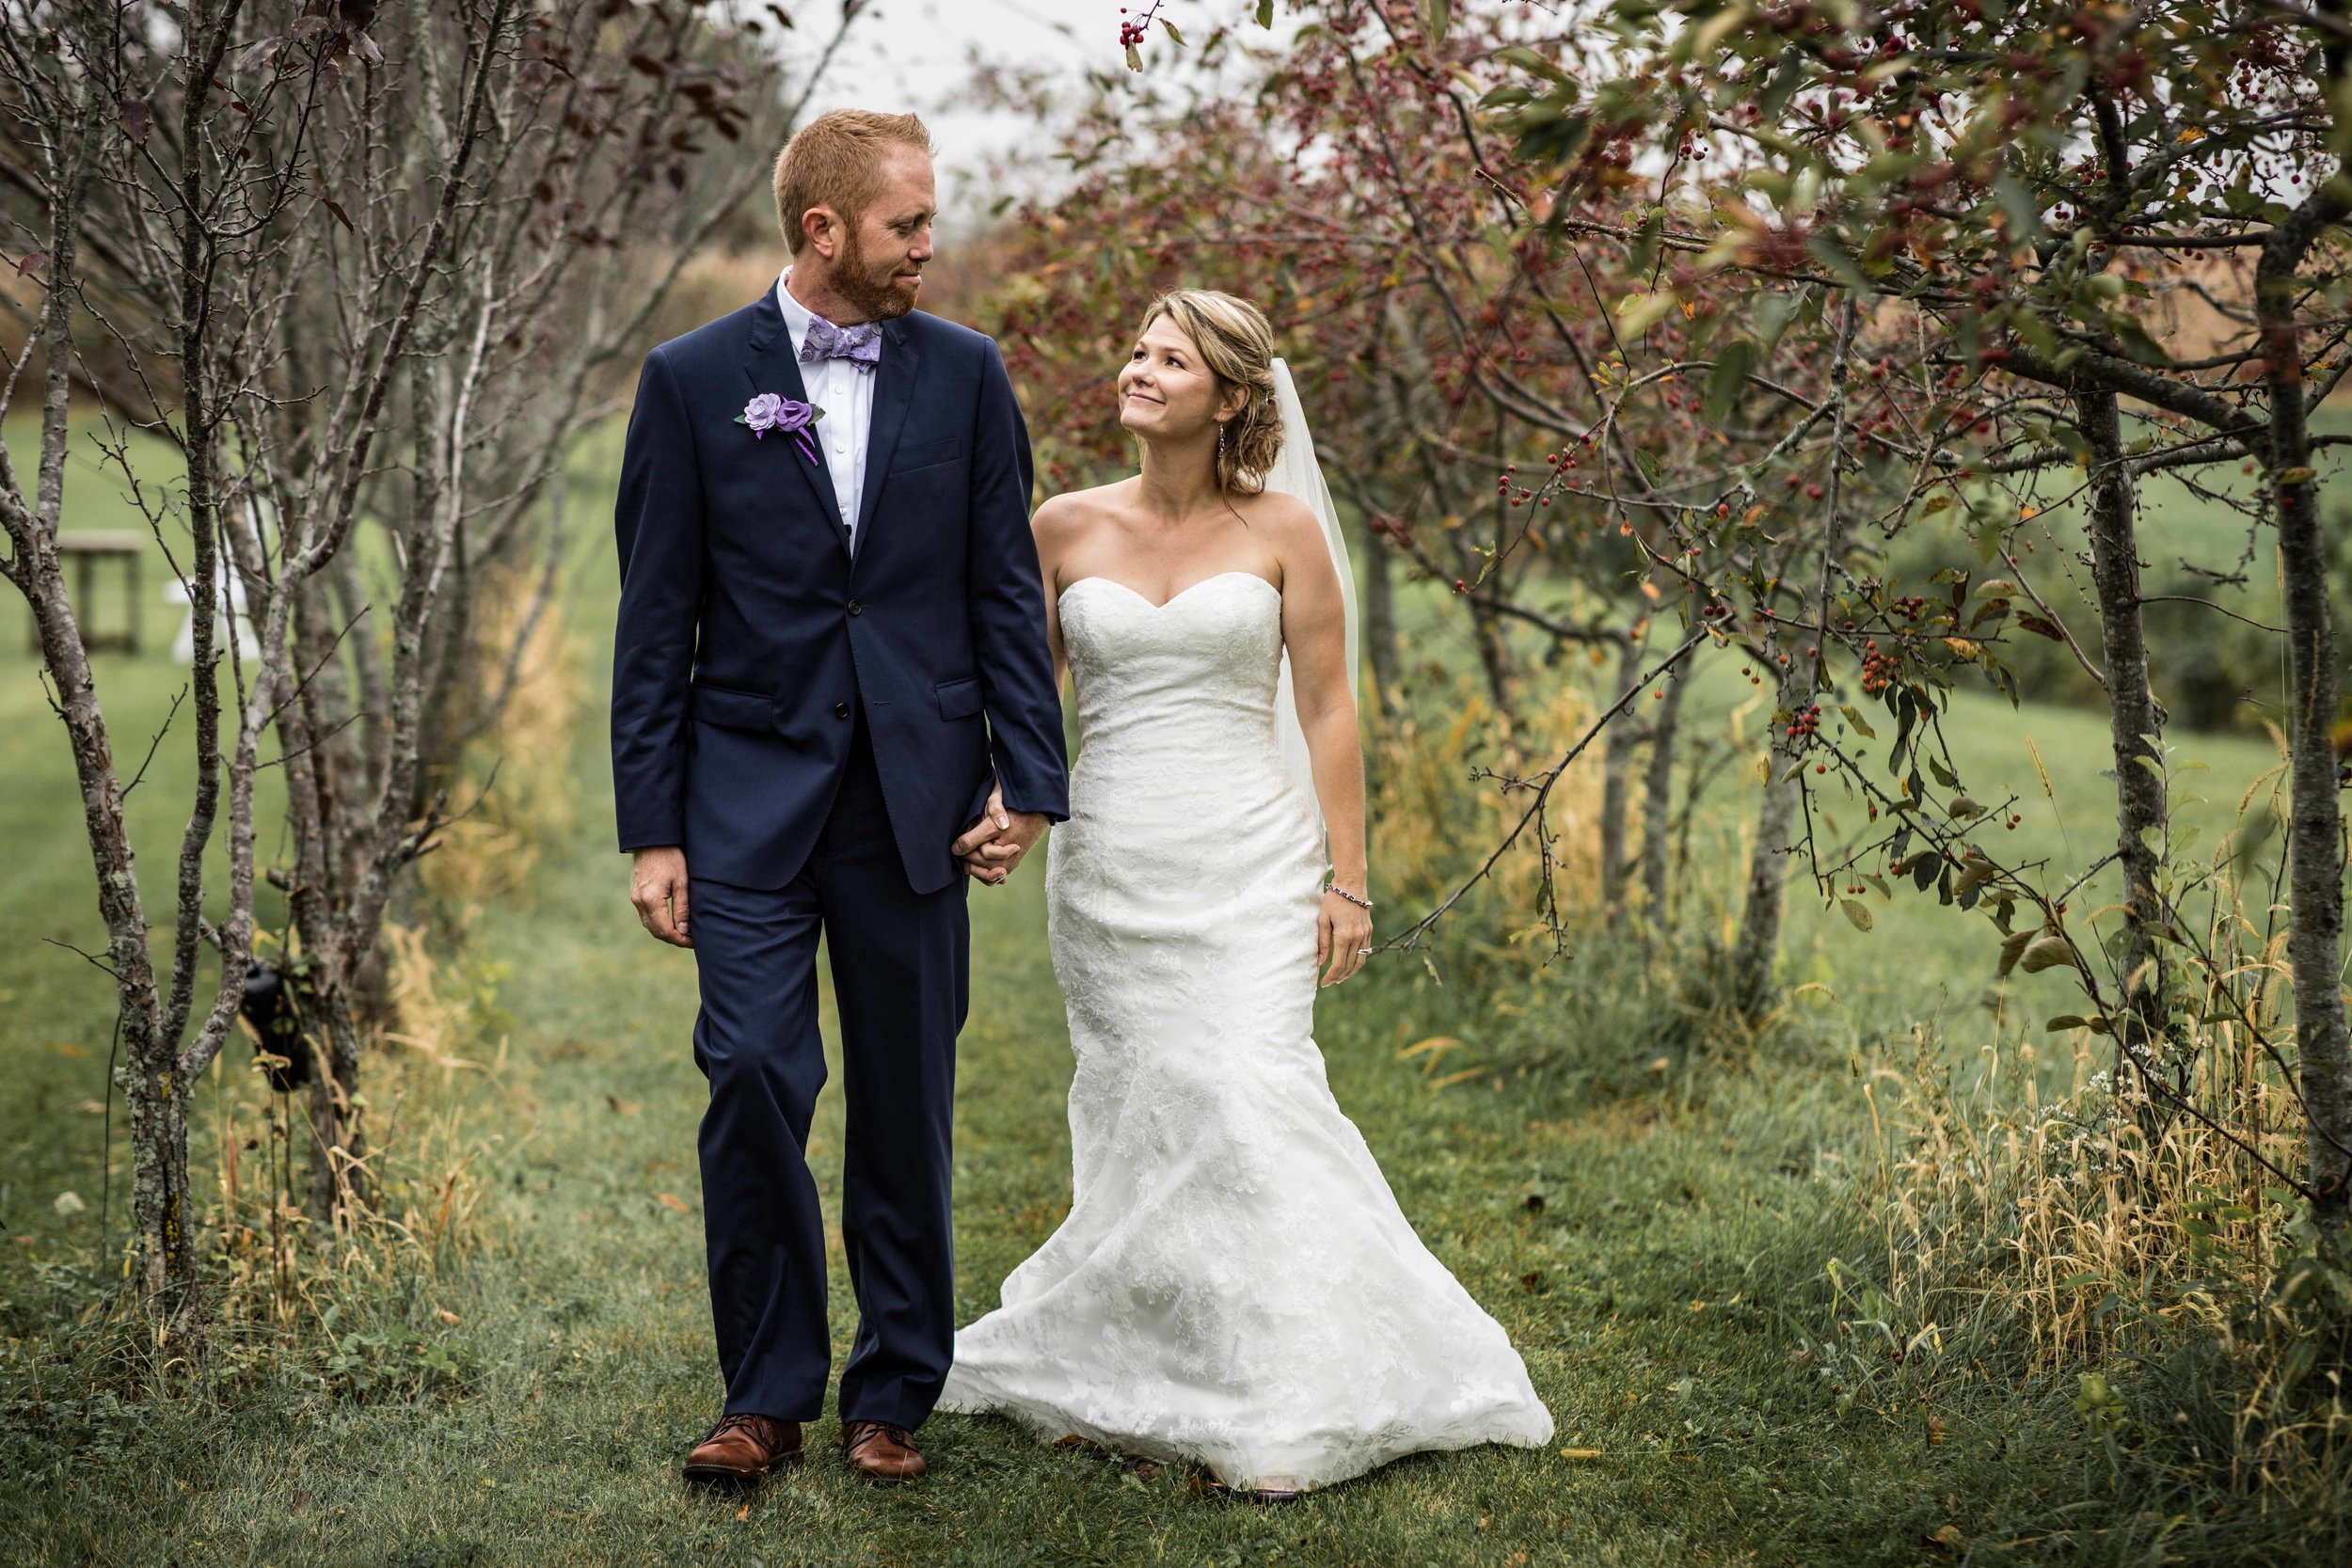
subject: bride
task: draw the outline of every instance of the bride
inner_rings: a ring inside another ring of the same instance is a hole
[[[1288,374],[1258,309],[1224,293],[1184,290],[1153,302],[1118,382],[1120,418],[1144,452],[1139,475],[1046,501],[1035,516],[1057,673],[1074,672],[1082,749],[1071,779],[1071,816],[1050,836],[1045,883],[1052,961],[1065,995],[1076,1068],[1070,1097],[1073,1196],[1067,1219],[1002,1285],[1002,1306],[959,1332],[939,1410],[1009,1414],[1050,1440],[1074,1436],[1147,1458],[1198,1460],[1227,1486],[1274,1497],[1348,1479],[1413,1450],[1548,1442],[1553,1425],[1503,1332],[1422,1243],[1328,1085],[1311,1030],[1315,990],[1352,976],[1372,948],[1357,707],[1353,594],[1341,537]],[[967,840],[958,845],[977,876],[1000,882],[1016,856]]]

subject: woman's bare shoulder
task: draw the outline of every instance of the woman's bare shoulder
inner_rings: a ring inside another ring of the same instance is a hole
[[[1057,550],[1077,540],[1120,510],[1128,482],[1123,481],[1105,485],[1059,493],[1044,499],[1032,514],[1032,527],[1041,546]]]
[[[1328,565],[1329,550],[1319,516],[1305,501],[1286,493],[1267,491],[1248,499],[1245,517],[1279,561],[1285,573],[1303,567],[1312,570],[1317,564]]]

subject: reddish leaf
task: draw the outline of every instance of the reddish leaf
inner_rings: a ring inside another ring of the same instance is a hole
[[[153,117],[151,108],[143,99],[125,97],[119,103],[118,124],[134,144],[143,146],[152,127]]]

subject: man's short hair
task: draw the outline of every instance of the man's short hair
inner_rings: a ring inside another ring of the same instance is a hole
[[[883,159],[892,146],[909,147],[931,157],[935,151],[928,129],[915,114],[888,114],[854,109],[831,111],[807,123],[787,141],[774,165],[773,184],[779,222],[790,251],[796,256],[808,243],[801,219],[812,207],[831,207],[845,224],[853,225],[880,192]]]

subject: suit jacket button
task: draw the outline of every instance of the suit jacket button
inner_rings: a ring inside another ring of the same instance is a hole
[[[847,611],[851,617],[861,615],[863,611],[863,606],[859,601],[853,600],[847,605]]]
[[[838,720],[848,720],[850,716],[850,708],[849,704],[842,702],[835,705],[834,709],[834,715]]]

